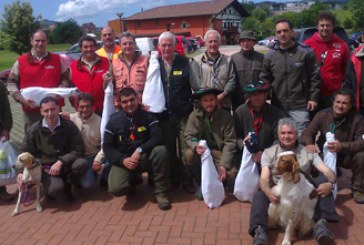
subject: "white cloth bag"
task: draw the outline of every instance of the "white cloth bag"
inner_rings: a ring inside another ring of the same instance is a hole
[[[148,107],[150,112],[157,113],[163,112],[166,108],[165,107],[165,99],[163,86],[161,78],[159,61],[158,60],[158,51],[152,51],[148,69],[147,76],[142,97],[142,103]]]
[[[210,209],[215,208],[221,206],[222,203],[225,197],[225,193],[222,181],[219,179],[219,175],[213,162],[213,159],[211,155],[211,152],[205,140],[202,140],[198,143],[205,148],[205,152],[201,155],[201,188],[203,199],[205,203]]]
[[[113,93],[113,83],[111,82],[110,81],[104,91],[105,93],[104,97],[103,106],[102,116],[100,130],[101,136],[101,140],[103,143],[103,140],[105,128],[112,114],[115,113],[115,109],[113,101],[114,98]]]
[[[14,168],[13,167],[15,164],[17,154],[15,150],[9,141],[0,141],[0,186],[3,186],[16,183],[16,172]]]
[[[324,161],[324,162],[336,175],[336,169],[337,153],[335,152],[330,152],[328,149],[328,142],[332,142],[335,141],[335,137],[333,133],[329,132],[326,132],[325,137],[326,137],[326,141],[323,147]],[[335,199],[336,199],[337,191],[337,185],[335,185],[335,187],[332,191],[334,198]]]
[[[242,159],[239,171],[236,177],[234,187],[234,195],[239,201],[246,202],[252,202],[254,195],[259,189],[259,171],[257,165],[252,158],[252,153],[249,152],[246,147],[244,147]]]
[[[70,96],[72,92],[76,91],[77,89],[76,87],[72,88],[46,88],[40,87],[34,86],[36,87],[30,87],[23,89],[20,90],[21,94],[24,98],[28,100],[32,100],[36,106],[40,107],[40,101],[47,96],[52,96],[57,95],[66,98]]]

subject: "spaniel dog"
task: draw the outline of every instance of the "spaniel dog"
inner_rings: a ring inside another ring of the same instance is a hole
[[[22,183],[26,184],[26,185],[30,184],[34,184],[36,187],[36,210],[41,213],[42,209],[40,202],[40,194],[41,178],[42,174],[41,163],[37,162],[33,155],[27,152],[26,152],[19,154],[16,161],[15,166],[18,169],[24,168],[23,174],[22,177]],[[25,194],[23,189],[19,188],[19,194],[16,206],[12,214],[12,216],[14,216],[20,213],[21,200],[22,200],[24,194]]]
[[[317,198],[312,198],[312,194],[315,188],[305,177],[300,171],[300,166],[295,154],[292,151],[284,152],[278,155],[278,160],[273,164],[272,175],[275,176],[280,176],[277,185],[273,187],[273,193],[281,198],[279,204],[270,204],[268,211],[270,222],[280,225],[285,228],[285,234],[281,245],[290,245],[292,235],[295,229],[298,229],[300,235],[303,236],[313,228],[314,224],[313,217],[316,204]]]

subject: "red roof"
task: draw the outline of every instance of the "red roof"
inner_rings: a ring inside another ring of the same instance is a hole
[[[242,17],[249,15],[239,2],[236,0],[212,0],[208,1],[187,3],[172,5],[158,7],[143,11],[135,14],[125,19],[126,21],[131,20],[139,20],[152,19],[169,18],[181,17],[192,16],[198,16],[207,15],[218,14],[232,4],[233,4]]]

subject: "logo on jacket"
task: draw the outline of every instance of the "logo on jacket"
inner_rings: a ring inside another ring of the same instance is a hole
[[[45,66],[45,69],[54,69],[56,68],[52,65],[49,65]]]

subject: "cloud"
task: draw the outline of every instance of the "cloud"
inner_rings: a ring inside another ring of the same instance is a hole
[[[122,10],[123,9],[131,5],[138,4],[144,0],[122,0],[124,1],[116,0],[70,0],[60,4],[56,15],[59,20],[66,20],[71,18],[75,19],[82,18],[88,18],[106,11],[118,9]]]

